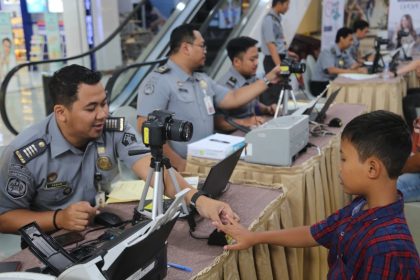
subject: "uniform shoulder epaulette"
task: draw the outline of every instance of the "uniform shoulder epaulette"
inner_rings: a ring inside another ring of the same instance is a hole
[[[170,68],[166,65],[162,65],[164,66],[161,66],[154,70],[156,72],[162,74],[166,73],[170,71]]]
[[[233,76],[231,76],[226,83],[227,85],[233,88],[234,88],[237,82],[237,79]]]
[[[47,144],[45,140],[43,139],[36,139],[36,140],[21,148],[14,151],[14,153],[17,158],[22,164],[26,164],[30,161],[43,153],[47,148]]]
[[[108,131],[117,131],[121,132],[124,131],[125,122],[125,118],[123,117],[110,117],[106,119],[105,126],[105,130]]]

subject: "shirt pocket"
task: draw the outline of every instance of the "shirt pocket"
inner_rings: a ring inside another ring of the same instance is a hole
[[[48,188],[45,186],[42,188],[38,189],[38,192],[37,197],[39,201],[43,201],[46,202],[46,205],[53,205],[60,204],[60,205],[67,201],[71,196],[74,192],[73,187],[68,184],[66,184],[60,187],[52,187]]]
[[[185,89],[179,89],[176,94],[177,98],[180,102],[186,103],[190,103],[194,102],[194,94],[191,92]]]

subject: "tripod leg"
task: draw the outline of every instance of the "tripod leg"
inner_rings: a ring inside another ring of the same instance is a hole
[[[288,102],[290,91],[289,89],[285,89],[284,92],[282,103],[283,103],[282,110],[282,116],[286,116],[288,112]]]
[[[294,90],[290,90],[290,94],[294,103],[295,109],[297,109],[297,103],[295,95],[293,91]]]
[[[141,212],[144,210],[146,197],[149,189],[150,187],[151,180],[153,172],[153,170],[154,169],[150,168],[148,173],[144,187],[140,201],[138,207],[137,211],[140,212]]]
[[[172,183],[175,188],[175,189],[178,194],[181,190],[177,181],[176,178],[174,170],[171,166],[168,170],[170,177]],[[190,214],[189,213],[187,206],[185,202],[185,200],[183,200],[182,205],[182,212],[186,215]]]
[[[282,87],[280,94],[277,104],[276,110],[274,115],[273,118],[277,118],[279,113],[280,107],[283,97],[284,93],[284,89]]]
[[[152,218],[154,220],[161,214],[163,214],[163,202],[162,198],[163,194],[163,184],[162,180],[161,171],[155,171],[154,174],[154,184],[153,197]]]

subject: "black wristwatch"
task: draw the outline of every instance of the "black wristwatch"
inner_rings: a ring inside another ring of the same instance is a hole
[[[200,190],[193,194],[193,196],[191,198],[190,202],[190,206],[194,208],[196,208],[196,202],[199,197],[203,195],[207,197],[208,197],[208,194],[205,192],[201,190]]]

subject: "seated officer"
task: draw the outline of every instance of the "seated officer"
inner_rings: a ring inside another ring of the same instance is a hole
[[[364,60],[361,53],[359,49],[360,47],[360,41],[366,37],[369,31],[369,24],[367,21],[363,20],[358,20],[354,22],[353,27],[353,42],[348,51],[352,58],[356,61],[360,63],[364,63]]]
[[[174,29],[171,34],[170,41],[170,55],[167,63],[148,75],[139,87],[137,108],[138,116],[138,129],[140,129],[148,114],[156,109],[162,109],[174,112],[176,119],[187,120],[193,123],[193,134],[190,142],[194,142],[210,135],[214,132],[214,121],[215,105],[221,109],[227,109],[236,108],[245,104],[254,99],[266,89],[269,83],[278,83],[277,73],[281,70],[276,67],[261,80],[258,80],[250,85],[235,90],[231,90],[219,85],[205,74],[196,71],[204,65],[206,57],[206,48],[204,40],[199,31],[195,30],[191,24],[184,24]],[[185,168],[188,142],[182,142],[168,141],[168,144],[164,145],[164,153],[170,159],[173,166],[179,171],[183,171]]]
[[[123,122],[124,118],[108,118],[108,106],[106,93],[100,82],[101,74],[78,65],[69,65],[54,73],[50,86],[55,111],[45,119],[20,133],[5,150],[0,161],[0,232],[14,233],[21,227],[33,221],[37,222],[44,231],[63,229],[74,231],[84,230],[93,216],[97,214],[97,208],[92,206],[99,199],[97,185],[100,177],[102,183],[108,182],[118,173],[117,162],[118,157],[141,178],[147,177],[151,157],[147,155],[128,156],[128,151],[134,149],[146,149],[139,141],[134,128]],[[188,204],[191,200],[196,202],[198,212],[204,217],[217,221],[223,212],[233,213],[227,204],[201,196],[196,190],[192,190],[185,195]],[[171,197],[175,195],[175,190],[166,174],[165,193]],[[177,173],[177,179],[182,189],[190,188],[185,180]]]
[[[251,38],[243,36],[238,38],[233,39],[228,43],[227,48],[228,55],[233,64],[228,71],[218,80],[219,84],[223,85],[233,90],[253,83],[257,80],[256,73],[258,66],[258,50],[256,46],[258,41]],[[275,103],[271,106],[267,106],[263,104],[256,99],[238,108],[229,110],[216,110],[215,123],[216,129],[227,132],[231,132],[235,130],[235,123],[241,126],[249,128],[249,127],[260,124],[264,122],[264,118],[258,115],[267,114],[274,114],[275,108]]]
[[[335,45],[322,51],[318,58],[310,85],[312,94],[316,96],[320,94],[326,87],[330,81],[337,77],[338,74],[345,73],[367,73],[367,68],[359,68],[359,64],[348,54],[347,49],[351,46],[353,41],[352,30],[348,28],[344,27],[338,30],[336,36]]]

